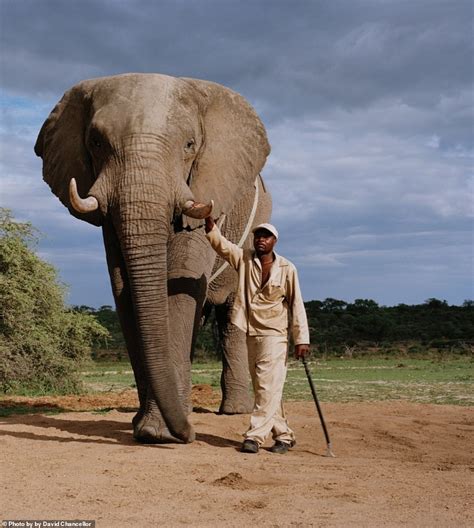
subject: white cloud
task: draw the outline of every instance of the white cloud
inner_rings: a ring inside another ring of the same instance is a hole
[[[414,135],[412,124],[421,119],[426,110],[410,109],[393,101],[378,102],[371,107],[347,112],[338,111],[326,116],[325,121],[305,120],[287,120],[269,129],[272,153],[264,172],[270,187],[275,194],[275,216],[287,220],[296,213],[308,219],[308,210],[321,209],[332,214],[368,211],[384,211],[386,215],[405,216],[466,216],[472,213],[472,197],[469,192],[471,166],[468,160],[455,163],[447,153],[426,144],[426,136]],[[403,115],[404,131],[399,123],[393,127],[400,111]],[[439,122],[447,116],[439,116]],[[436,119],[430,114],[430,120]]]

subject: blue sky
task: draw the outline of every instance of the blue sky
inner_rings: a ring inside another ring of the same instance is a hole
[[[272,150],[263,173],[274,200],[273,220],[281,234],[277,250],[297,264],[305,300],[334,297],[349,301],[370,297],[381,304],[420,303],[433,296],[457,305],[473,296],[473,72],[472,5],[471,1],[433,0],[273,1],[227,0],[172,1],[118,0],[0,0],[0,109],[0,206],[12,209],[16,219],[30,221],[44,233],[38,252],[58,268],[61,279],[69,285],[69,303],[96,306],[112,303],[100,230],[72,218],[41,179],[41,160],[34,155],[33,146],[42,123],[64,91],[82,79],[128,72],[153,72],[215,80],[240,92],[255,106],[267,129]]]

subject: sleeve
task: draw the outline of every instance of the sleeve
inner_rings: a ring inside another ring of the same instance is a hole
[[[290,324],[293,340],[295,345],[304,344],[310,344],[308,322],[303,300],[299,284],[297,272],[295,268],[291,265],[288,280],[288,298],[290,313]]]
[[[206,236],[214,250],[235,269],[237,270],[243,257],[243,249],[226,239],[221,233],[216,224],[213,228]]]

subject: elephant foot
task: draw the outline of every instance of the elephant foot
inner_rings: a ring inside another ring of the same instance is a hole
[[[140,409],[134,417],[132,421],[134,428],[133,438],[138,442],[146,444],[179,443],[192,443],[195,439],[195,433],[191,424],[185,419],[176,424],[178,427],[176,431],[170,432],[162,417],[157,404],[152,398],[148,398],[144,407]]]
[[[145,411],[143,409],[139,409],[139,410],[132,419],[132,424],[134,428],[135,428],[140,421],[141,421],[144,416]]]
[[[226,399],[222,401],[219,410],[219,414],[233,415],[236,414],[247,414],[252,412],[253,408],[253,403],[249,398],[242,400],[232,400]]]
[[[144,415],[141,420],[137,420],[137,422],[134,426],[134,438],[137,442],[145,444],[179,443],[181,442],[178,438],[174,437],[169,431],[167,427],[162,423],[161,419],[151,416]]]

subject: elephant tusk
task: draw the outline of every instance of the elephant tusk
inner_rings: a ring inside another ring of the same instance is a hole
[[[199,219],[203,219],[207,217],[211,214],[214,204],[212,199],[209,204],[204,204],[190,200],[189,200],[183,205],[182,212],[183,214],[192,218]]]
[[[75,178],[71,178],[69,186],[69,195],[70,201],[74,209],[78,212],[82,213],[86,213],[94,211],[98,209],[99,205],[97,200],[94,196],[89,196],[84,199],[80,197],[77,190],[77,186]]]

